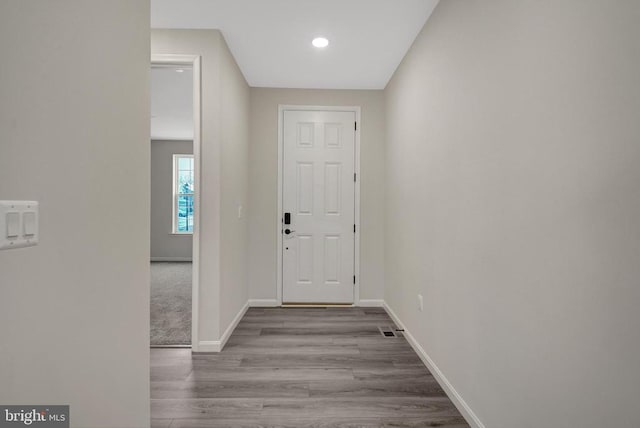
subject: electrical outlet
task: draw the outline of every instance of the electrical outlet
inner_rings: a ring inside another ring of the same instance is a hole
[[[419,311],[423,311],[423,296],[420,294],[418,294],[418,307]]]

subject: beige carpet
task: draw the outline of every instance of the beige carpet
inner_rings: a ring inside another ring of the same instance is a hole
[[[192,262],[151,262],[151,346],[180,345],[191,345],[191,316],[192,302],[191,294]]]

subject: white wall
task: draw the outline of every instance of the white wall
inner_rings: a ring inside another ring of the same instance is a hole
[[[200,213],[200,224],[199,303],[198,311],[199,315],[197,326],[200,341],[216,341],[219,337],[220,249],[220,182],[221,178],[220,163],[220,95],[219,74],[220,60],[219,55],[220,33],[215,30],[167,30],[151,29],[151,54],[189,54],[201,56],[201,120],[202,126],[201,135],[200,184],[201,188]],[[199,343],[193,343],[194,349],[198,349]]]
[[[384,238],[382,232],[384,225],[384,100],[382,91],[352,90],[312,90],[290,89],[251,88],[251,95],[250,198],[251,210],[249,216],[250,245],[249,250],[249,291],[251,299],[276,301],[276,248],[279,231],[277,227],[278,125],[278,104],[338,106],[361,106],[361,260],[360,299],[383,299]]]
[[[221,205],[221,270],[221,288],[220,292],[221,310],[221,335],[228,328],[234,318],[248,301],[248,227],[247,214],[250,210],[249,197],[249,157],[250,89],[225,42],[221,37],[220,55],[221,113],[222,174]],[[238,207],[242,207],[241,219],[238,215]]]
[[[164,260],[187,261],[192,259],[193,238],[191,234],[173,234],[173,178],[173,154],[193,154],[193,141],[163,140],[151,140],[151,192],[150,207],[151,228],[150,251],[151,260]]]
[[[386,300],[486,427],[640,427],[637,402],[640,391],[640,342],[638,332],[640,321],[640,167],[640,84],[640,3],[633,1],[566,0],[562,1],[441,1],[386,89],[387,121]],[[417,293],[424,295],[425,312],[417,311]]]
[[[191,141],[194,137],[194,120],[193,109],[194,101],[193,96],[194,76],[192,68],[184,65],[170,66],[155,64],[151,69],[151,97],[150,101],[151,117],[151,140],[184,140]]]
[[[246,219],[237,219],[237,206],[241,204],[244,209],[248,209],[247,169],[248,157],[247,153],[248,141],[249,111],[248,107],[249,89],[232,57],[220,32],[216,30],[191,30],[153,29],[151,35],[151,50],[153,54],[185,54],[201,56],[202,114],[201,163],[199,316],[198,327],[200,344],[195,344],[195,350],[203,351],[214,350],[230,322],[246,303],[248,299],[246,273],[247,250]]]
[[[72,427],[149,427],[149,18],[149,2],[124,0],[33,2],[35,1],[0,1],[0,199],[31,199],[40,201],[40,244],[36,247],[0,252],[0,402],[4,404],[70,404]]]

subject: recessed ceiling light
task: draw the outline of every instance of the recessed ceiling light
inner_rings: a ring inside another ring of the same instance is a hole
[[[314,46],[318,48],[322,48],[327,47],[329,43],[328,39],[327,39],[323,37],[317,37],[312,40],[313,47]]]
[[[184,69],[176,69],[175,71],[179,73],[185,72],[184,71]]]

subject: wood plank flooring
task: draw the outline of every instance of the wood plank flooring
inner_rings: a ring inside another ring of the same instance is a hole
[[[151,349],[151,404],[152,428],[254,427],[307,428],[343,428],[432,427],[462,428],[468,425],[404,338],[384,338],[377,327],[395,326],[382,308],[250,308],[220,354],[192,354],[189,349]]]

